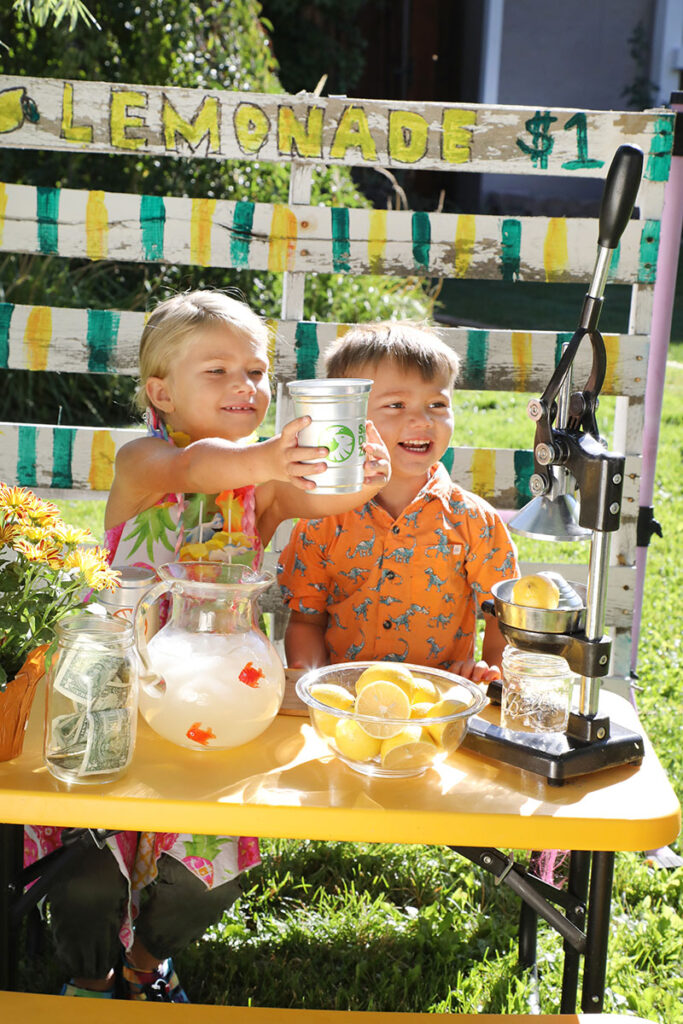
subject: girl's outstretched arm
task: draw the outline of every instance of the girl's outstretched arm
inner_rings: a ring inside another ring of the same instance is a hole
[[[301,496],[302,491],[314,490],[315,482],[304,478],[325,472],[325,462],[308,462],[326,457],[328,449],[323,447],[302,447],[297,444],[297,433],[312,422],[307,415],[294,420],[285,426],[280,434],[263,442],[247,445],[214,436],[195,441],[184,448],[177,448],[162,439],[153,437],[139,438],[124,446],[117,454],[114,479],[107,504],[104,527],[109,529],[150,507],[169,493],[217,493],[223,490],[275,481],[290,488],[293,494]]]
[[[316,495],[313,481],[305,494],[288,483],[277,481],[256,489],[257,518],[259,534],[264,544],[268,543],[279,523],[292,518],[317,518],[345,512],[362,505],[373,497],[388,483],[391,475],[391,468],[389,452],[372,421],[367,419],[366,428],[364,484],[360,490],[349,494],[333,495]],[[303,453],[311,449],[299,449]]]

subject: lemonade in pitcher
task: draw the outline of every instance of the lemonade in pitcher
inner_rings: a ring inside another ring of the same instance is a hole
[[[272,574],[255,572],[246,566],[205,563],[173,563],[160,567],[161,582],[149,592],[138,611],[136,637],[143,666],[139,703],[144,718],[157,733],[174,743],[195,750],[215,750],[237,747],[259,736],[277,716],[284,694],[285,678],[283,665],[272,644],[256,624],[253,599],[273,581]],[[146,644],[144,637],[144,620],[148,607],[165,592],[171,592],[172,606],[168,623]]]

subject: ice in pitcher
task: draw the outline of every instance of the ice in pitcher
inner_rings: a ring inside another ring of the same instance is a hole
[[[282,663],[265,635],[250,633],[246,644],[244,634],[187,633],[169,623],[147,644],[151,668],[164,681],[154,685],[142,685],[140,692],[140,709],[148,724],[159,734],[172,742],[194,750],[215,750],[235,747],[247,743],[265,730],[278,713],[284,694],[285,678]]]

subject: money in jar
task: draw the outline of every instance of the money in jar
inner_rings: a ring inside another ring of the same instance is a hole
[[[119,574],[119,586],[111,590],[100,591],[97,596],[97,603],[103,606],[108,614],[116,618],[121,618],[132,622],[139,602],[146,593],[156,582],[158,578],[155,569],[139,566],[118,566],[114,564],[111,568]],[[159,605],[151,605],[145,620],[146,638],[148,640],[159,630]]]
[[[135,654],[132,623],[123,618],[100,617],[89,614],[81,614],[62,621],[56,628],[57,645],[47,663],[47,697],[44,742],[44,762],[53,776],[63,782],[82,784],[99,784],[117,779],[126,771],[132,757],[136,736],[137,714],[138,662]]]

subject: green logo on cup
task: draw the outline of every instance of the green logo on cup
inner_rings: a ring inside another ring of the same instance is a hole
[[[352,430],[343,425],[332,425],[327,427],[319,434],[317,443],[321,446],[325,446],[330,450],[326,460],[329,463],[339,464],[347,461],[353,453],[355,448],[355,439]]]

